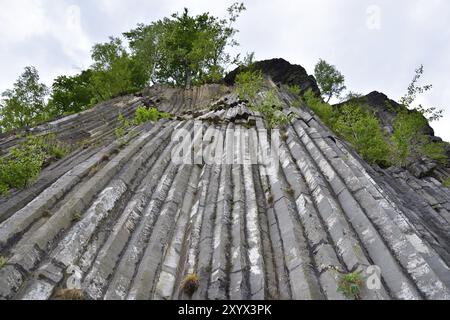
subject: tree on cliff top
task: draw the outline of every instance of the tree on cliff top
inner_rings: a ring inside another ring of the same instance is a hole
[[[167,83],[188,88],[193,84],[199,84],[216,81],[221,79],[227,64],[236,63],[237,59],[232,57],[225,51],[228,47],[238,45],[233,38],[237,31],[232,25],[245,9],[243,4],[235,3],[228,9],[229,19],[220,19],[207,13],[195,16],[189,15],[188,9],[185,8],[182,14],[176,13],[169,18],[165,18],[147,26],[142,24],[124,35],[129,41],[134,57],[142,61],[149,79],[154,82]]]
[[[321,59],[320,59],[318,63],[316,64],[314,72],[315,73],[315,77],[325,99],[326,99],[327,104],[334,95],[338,99],[341,94],[346,88],[344,84],[346,78],[338,71],[334,65],[332,65]]]
[[[0,103],[0,133],[22,127],[35,125],[44,119],[46,115],[46,104],[45,99],[48,93],[48,89],[45,84],[39,82],[40,78],[38,72],[35,67],[25,67],[24,71],[14,84],[13,89],[6,90],[2,95],[2,100]]]

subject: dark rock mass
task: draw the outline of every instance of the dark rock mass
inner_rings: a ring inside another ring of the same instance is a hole
[[[255,62],[254,67],[255,69],[260,70],[266,75],[270,76],[273,81],[278,84],[291,85],[296,85],[300,87],[302,93],[306,92],[308,89],[312,89],[317,95],[321,94],[315,79],[312,75],[308,75],[305,69],[299,65],[294,65],[281,58],[272,59]],[[243,70],[243,67],[239,67],[231,72],[224,78],[224,82],[228,85],[233,85],[237,74]]]
[[[335,107],[338,107],[350,101],[353,101],[375,113],[381,124],[388,133],[393,133],[393,124],[396,117],[399,112],[406,108],[401,105],[393,100],[388,98],[385,94],[375,91],[367,94],[367,95],[349,100],[339,104],[336,104]],[[430,136],[434,136],[434,131],[428,124],[424,129],[424,133]],[[442,139],[435,137],[439,140]]]
[[[364,96],[350,99],[350,100],[334,105],[334,107],[338,108],[349,102],[355,102],[362,107],[367,109],[375,114],[384,130],[390,135],[394,130],[393,126],[398,113],[405,110],[406,108],[395,101],[389,98],[385,94],[375,91],[374,91]],[[441,180],[445,179],[449,174],[448,174],[450,162],[450,146],[447,145],[446,148],[449,161],[447,165],[439,164],[430,159],[424,158],[418,160],[414,163],[408,165],[407,169],[415,176],[421,178],[427,176],[433,176],[438,179]],[[434,131],[428,123],[423,130],[423,134],[430,136],[432,142],[442,142],[441,138],[434,135]],[[408,110],[409,113],[414,111]]]

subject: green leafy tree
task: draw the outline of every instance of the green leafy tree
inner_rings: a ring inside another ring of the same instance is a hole
[[[111,37],[109,42],[101,44],[97,44],[93,47],[92,54],[92,58],[94,61],[92,68],[94,72],[92,76],[92,83],[94,95],[94,102],[103,101],[118,96],[138,91],[144,87],[146,81],[144,71],[139,68],[139,64],[130,57],[122,43],[121,39]]]
[[[42,136],[30,136],[22,143],[18,146],[11,148],[8,154],[0,158],[0,195],[7,195],[10,189],[19,189],[24,188],[34,181],[39,175],[43,167],[65,156],[72,150],[70,146],[58,140],[54,134],[50,134]]]
[[[94,98],[94,94],[92,84],[93,70],[88,69],[75,76],[61,76],[55,79],[52,88],[51,100],[49,100],[48,107],[49,112],[52,117],[56,117],[65,114],[70,114],[82,111],[88,108],[91,104],[92,99]]]
[[[445,143],[433,142],[431,141],[429,136],[423,133],[424,128],[427,124],[427,121],[420,111],[414,110],[401,112],[394,122],[394,131],[391,137],[393,162],[399,165],[406,166],[414,162],[423,157],[427,157],[434,160],[445,164],[448,160],[445,151]]]
[[[31,182],[35,180],[39,175],[44,162],[44,154],[37,148],[33,145],[26,144],[20,147],[16,147],[12,148],[8,157],[4,158],[0,158],[0,194],[7,194],[10,189],[17,189],[26,187]]]
[[[160,43],[164,34],[164,25],[162,21],[158,21],[148,25],[138,24],[137,28],[123,34],[128,41],[132,52],[132,57],[137,64],[141,69],[145,78],[144,83],[149,84],[155,83],[159,80],[156,77],[156,71],[159,65],[162,55],[162,49]]]
[[[418,94],[422,94],[432,89],[432,85],[431,84],[420,86],[417,84],[423,74],[424,70],[423,65],[421,65],[415,70],[415,74],[411,82],[408,87],[407,92],[400,100],[400,104],[404,105],[406,107],[411,110],[416,110],[422,114],[428,121],[432,121],[439,120],[442,116],[443,110],[439,108],[435,107],[426,107],[420,104],[418,106],[414,106],[413,104]]]
[[[423,133],[429,121],[437,120],[442,117],[442,110],[435,107],[425,107],[421,105],[415,106],[414,103],[418,95],[431,90],[432,86],[431,84],[420,86],[418,82],[423,74],[423,64],[415,70],[415,74],[407,89],[407,93],[400,99],[400,103],[405,106],[405,110],[399,113],[394,122],[394,131],[391,137],[392,149],[392,161],[398,165],[406,166],[424,157],[431,159],[444,164],[448,163],[448,158],[445,151],[445,143],[435,142],[431,141],[431,137]]]
[[[358,105],[355,103],[348,103],[343,106],[341,106],[338,115],[335,115],[334,130],[336,133],[347,141],[351,143],[361,156],[368,162],[372,164],[377,164],[384,167],[389,166],[389,155],[390,149],[380,125],[379,121],[376,116],[364,110]]]
[[[46,102],[45,100],[48,93],[48,89],[45,84],[39,82],[40,78],[38,72],[35,67],[26,67],[22,74],[14,84],[13,89],[7,90],[2,94],[2,100],[0,104],[0,130],[4,132],[27,126],[33,126],[47,118]]]
[[[341,94],[346,88],[344,84],[345,78],[334,66],[321,59],[316,65],[314,71],[317,82],[327,103],[330,101],[333,96],[339,98]]]
[[[156,22],[148,26],[140,25],[135,29],[124,34],[129,41],[133,54],[143,65],[148,79],[154,82],[167,83],[188,88],[193,84],[199,84],[216,81],[222,78],[225,68],[227,64],[236,63],[236,58],[232,58],[226,51],[228,47],[238,45],[233,37],[237,31],[232,26],[240,14],[245,8],[243,4],[234,3],[228,10],[229,15],[228,19],[220,19],[207,13],[195,16],[189,15],[188,9],[185,8],[182,14],[177,13],[168,18]]]

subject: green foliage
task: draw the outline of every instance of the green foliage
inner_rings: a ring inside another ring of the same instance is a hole
[[[334,66],[321,59],[320,59],[318,63],[316,64],[314,73],[318,84],[319,85],[323,95],[327,98],[328,103],[333,96],[339,98],[341,94],[346,88],[344,84],[345,78]]]
[[[390,156],[389,158],[390,149],[385,136],[380,126],[379,121],[376,116],[364,110],[354,102],[350,102],[340,107],[335,109],[327,103],[324,103],[321,98],[315,96],[311,89],[304,94],[304,99],[306,103],[321,119],[329,128],[342,138],[349,142],[366,161],[372,164],[377,164],[384,167],[389,165]]]
[[[262,114],[269,128],[273,128],[277,126],[281,126],[286,125],[292,120],[292,117],[284,114],[282,110],[281,102],[276,93],[276,91],[272,90],[267,92],[262,102],[258,103],[254,108],[254,109]]]
[[[90,107],[94,97],[94,89],[92,85],[92,78],[94,73],[92,70],[88,69],[75,76],[61,76],[55,79],[52,86],[52,93],[48,105],[49,114],[51,118],[63,115],[71,114],[80,112]]]
[[[122,113],[119,113],[119,115],[117,121],[117,126],[114,130],[116,137],[121,145],[125,144],[126,141],[124,139],[125,136],[129,127],[129,121],[123,117]]]
[[[443,186],[449,188],[450,188],[450,177],[446,179],[442,182],[442,184]]]
[[[340,292],[346,296],[347,298],[356,299],[360,298],[361,288],[363,284],[363,277],[361,276],[361,272],[352,272],[354,273],[345,274],[341,276],[338,283],[338,287],[337,291]]]
[[[180,286],[183,291],[186,295],[191,296],[197,291],[200,283],[200,279],[198,275],[196,274],[189,274],[182,281]]]
[[[389,155],[390,149],[380,125],[378,118],[374,115],[364,110],[358,105],[354,103],[348,103],[340,107],[339,113],[335,117],[333,128],[336,133],[347,141],[351,143],[358,152],[365,160],[371,164],[377,164],[384,167],[389,166]]]
[[[344,101],[348,101],[354,99],[362,98],[364,96],[361,94],[356,92],[350,91],[345,95]]]
[[[332,106],[327,103],[324,103],[320,97],[317,97],[310,88],[304,95],[303,97],[306,103],[323,122],[332,129],[334,124],[334,111]]]
[[[145,74],[137,62],[131,59],[120,39],[111,37],[109,42],[95,45],[92,51],[92,58],[94,61],[92,68],[94,72],[92,76],[92,82],[94,97],[93,103],[106,100],[118,96],[135,92],[141,89],[145,86],[146,80]]]
[[[37,150],[45,155],[46,161],[49,158],[60,159],[67,155],[71,151],[71,147],[57,139],[55,134],[48,134],[46,135],[37,137],[29,136],[25,144],[37,149]]]
[[[83,217],[81,213],[77,212],[75,212],[72,217],[72,222],[77,222],[81,221]]]
[[[257,70],[250,70],[245,71],[238,74],[235,79],[236,91],[241,99],[252,100],[255,98],[259,90],[262,88],[264,79],[261,71]]]
[[[26,187],[31,182],[35,180],[38,176],[44,163],[45,156],[40,149],[32,145],[25,144],[20,147],[15,147],[10,150],[9,156],[0,159],[0,188],[4,195],[8,193],[10,189],[18,189]]]
[[[2,256],[0,256],[0,269],[3,268],[4,264],[5,266],[8,261],[8,259]]]
[[[5,181],[0,181],[0,196],[3,195],[7,195],[9,191],[9,188]],[[0,174],[1,175],[2,175],[2,162],[0,159]],[[1,178],[1,176],[0,176],[0,180]]]
[[[240,14],[245,8],[243,4],[234,3],[228,10],[228,19],[220,19],[205,13],[195,16],[189,15],[188,9],[185,8],[182,14],[177,13],[168,18],[163,19],[146,26],[141,24],[135,29],[124,34],[129,41],[134,56],[140,61],[148,78],[161,83],[167,83],[188,88],[192,85],[221,80],[226,64],[236,63],[237,59],[226,53],[226,48],[237,45],[237,41],[232,39],[237,31],[232,26]]]
[[[406,166],[424,157],[446,164],[449,160],[445,152],[446,143],[431,142],[431,138],[423,133],[428,121],[441,118],[442,111],[435,108],[412,107],[417,95],[431,89],[431,85],[418,86],[417,82],[423,73],[423,66],[416,70],[416,74],[408,88],[408,93],[401,99],[401,103],[408,108],[404,111],[399,113],[394,122],[394,131],[389,140],[385,135],[376,116],[361,108],[352,98],[357,98],[359,94],[349,93],[350,101],[344,105],[335,109],[329,104],[325,103],[310,90],[304,94],[304,99],[307,104],[322,120],[326,125],[342,138],[351,143],[358,152],[367,162],[385,167],[393,164],[402,166]],[[345,89],[344,78],[335,68],[321,59],[315,70],[317,80],[324,94],[328,95],[328,101],[333,95],[338,96]],[[397,111],[391,106],[391,111]]]
[[[301,90],[299,86],[297,85],[290,85],[292,86],[288,86],[288,91],[295,96],[299,96],[301,92]]]
[[[255,60],[255,53],[253,52],[249,53],[246,53],[246,54],[242,60],[237,61],[237,64],[242,67],[244,68],[248,68],[252,66],[254,64]]]
[[[244,4],[234,3],[228,10],[228,18],[220,19],[207,13],[191,16],[186,8],[182,14],[174,14],[169,18],[165,18],[148,25],[139,24],[137,28],[123,34],[129,43],[124,45],[121,39],[111,37],[108,42],[95,45],[92,50],[93,65],[88,69],[75,76],[59,76],[53,83],[51,96],[47,105],[45,100],[50,90],[43,84],[39,83],[39,75],[34,67],[27,67],[14,85],[14,89],[5,91],[0,106],[0,133],[28,126],[32,126],[59,116],[80,112],[99,102],[122,95],[136,92],[143,89],[148,84],[157,82],[187,87],[194,85],[218,81],[223,78],[225,69],[231,64],[236,64],[239,60],[239,56],[233,57],[225,51],[229,48],[239,44],[233,39],[237,31],[233,26],[239,16],[245,9]]]
[[[0,132],[5,132],[26,126],[33,126],[46,119],[46,107],[45,98],[48,93],[48,88],[43,84],[39,82],[39,75],[37,70],[33,67],[26,67],[23,73],[14,84],[13,89],[5,91],[2,95],[2,100],[0,104]]]
[[[63,158],[70,150],[70,148],[56,139],[55,135],[51,134],[45,136],[37,137],[29,136],[27,140],[18,147],[13,147],[7,156],[0,158],[0,194],[4,195],[8,193],[10,189],[19,189],[24,188],[36,179],[39,175],[45,163],[49,163],[54,160]]]
[[[171,115],[170,114],[158,111],[158,109],[154,107],[150,108],[147,109],[146,107],[142,106],[137,108],[135,115],[134,122],[135,124],[140,125],[149,121],[158,121],[158,120],[171,117]]]
[[[156,72],[161,61],[162,57],[162,49],[159,44],[164,33],[164,23],[161,21],[157,21],[150,25],[138,24],[137,28],[123,34],[128,41],[132,52],[132,58],[141,69],[145,78],[144,77],[146,83],[155,83],[159,80],[156,76]]]
[[[440,143],[432,142],[429,136],[423,134],[423,130],[428,123],[427,121],[433,121],[441,118],[443,110],[435,107],[425,107],[421,105],[412,106],[418,94],[422,94],[432,89],[432,85],[417,86],[417,83],[423,74],[423,64],[415,71],[415,75],[408,88],[407,94],[401,98],[400,103],[413,112],[403,112],[398,115],[394,124],[394,133],[391,139],[394,147],[394,156],[397,163],[401,165],[407,165],[424,156],[444,164],[448,161],[445,151],[445,143]]]
[[[417,106],[413,106],[414,101],[415,101],[418,94],[422,94],[432,89],[432,85],[430,84],[422,86],[418,86],[417,83],[420,79],[423,74],[423,65],[421,65],[415,70],[415,74],[411,82],[408,87],[406,95],[400,99],[400,103],[409,109],[418,111],[420,113],[429,121],[439,120],[442,116],[443,110],[435,107],[425,107],[420,104]]]
[[[449,161],[448,157],[446,153],[446,143],[444,142],[433,142],[429,140],[428,140],[426,144],[423,147],[423,149],[424,155],[433,160],[444,165],[446,165]]]
[[[445,144],[432,142],[429,136],[423,134],[424,127],[427,125],[427,119],[417,110],[400,112],[394,122],[394,131],[391,137],[392,147],[392,161],[396,164],[405,166],[425,156],[436,161],[444,163],[447,161],[447,157],[445,153]]]

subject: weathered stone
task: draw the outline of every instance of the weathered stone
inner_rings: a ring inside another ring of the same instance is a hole
[[[267,90],[274,89],[280,100],[276,113],[292,116],[291,124],[280,126],[281,138],[272,142],[263,114],[238,97],[233,88],[222,85],[206,85],[186,90],[156,85],[135,96],[119,97],[76,115],[59,119],[30,130],[34,134],[55,133],[59,138],[74,142],[84,138],[89,145],[47,167],[34,185],[0,200],[0,247],[4,264],[0,270],[0,299],[49,299],[57,287],[75,284],[91,299],[346,299],[338,289],[341,275],[361,271],[367,278],[379,269],[381,280],[377,289],[361,285],[360,299],[449,299],[450,275],[450,191],[440,183],[450,175],[447,168],[424,161],[415,163],[409,170],[398,168],[383,169],[366,164],[346,142],[337,138],[305,104],[293,102],[298,98],[284,86],[298,84],[302,92],[309,88],[319,94],[314,81],[302,68],[279,59],[256,64],[268,76],[253,105],[262,100]],[[132,118],[137,107],[142,104],[175,114],[174,118],[131,128],[121,144],[114,135],[119,111],[127,118]],[[184,150],[196,152],[185,157],[197,162],[180,164],[173,162],[172,153],[178,153],[183,145],[172,139],[173,133],[181,133],[202,145]],[[0,154],[24,140],[19,137],[0,135]],[[209,153],[224,163],[208,163],[201,153]],[[234,82],[235,71],[226,80]]]

